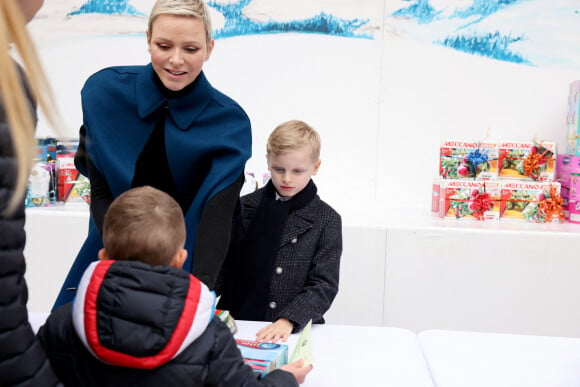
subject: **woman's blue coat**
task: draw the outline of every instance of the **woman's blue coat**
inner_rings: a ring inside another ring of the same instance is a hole
[[[186,94],[177,98],[166,98],[153,79],[155,75],[152,65],[128,66],[106,68],[90,76],[81,91],[84,126],[86,130],[86,148],[89,158],[107,182],[114,198],[130,188],[135,172],[135,165],[157,122],[159,109],[166,105],[168,113],[165,124],[166,153],[172,177],[182,195],[193,199],[185,215],[187,230],[186,248],[189,256],[183,269],[190,271],[211,288],[225,256],[233,213],[239,198],[239,186],[246,162],[251,154],[251,127],[249,118],[241,107],[233,100],[212,87],[202,71]],[[101,237],[91,216],[88,235],[63,285],[55,306],[73,300],[76,286],[86,267],[97,258],[98,251],[102,246]],[[209,170],[198,184],[192,184],[193,179],[201,179],[195,168],[202,164],[210,165]],[[194,186],[199,186],[197,193],[191,192]],[[87,171],[80,171],[87,176]]]

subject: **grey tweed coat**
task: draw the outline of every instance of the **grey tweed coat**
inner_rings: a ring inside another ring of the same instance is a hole
[[[283,317],[293,322],[295,332],[299,331],[312,319],[314,323],[324,323],[323,314],[328,311],[338,291],[340,262],[342,251],[342,225],[340,215],[317,195],[314,199],[304,207],[291,213],[286,221],[271,279],[268,300],[265,306],[267,321],[273,321]],[[232,244],[242,239],[259,205],[264,189],[262,188],[241,198],[240,218],[234,231]],[[216,289],[219,293],[221,285],[220,281],[228,276],[223,271]],[[227,262],[223,269],[227,270]]]

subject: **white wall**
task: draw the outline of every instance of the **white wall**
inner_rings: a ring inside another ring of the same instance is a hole
[[[317,34],[282,34],[241,36],[217,40],[214,52],[204,69],[214,85],[240,102],[252,120],[254,132],[253,156],[247,170],[259,173],[265,170],[264,149],[267,135],[280,122],[294,118],[304,119],[320,131],[323,139],[322,167],[316,179],[321,196],[343,213],[356,213],[359,206],[373,207],[378,202],[387,208],[401,206],[428,207],[432,177],[437,173],[439,144],[443,139],[454,138],[478,139],[485,137],[530,140],[535,137],[554,140],[563,150],[566,136],[565,117],[569,82],[580,78],[580,62],[576,70],[526,66],[466,54],[436,45],[421,43],[406,35],[399,21],[388,16],[394,10],[409,3],[386,0],[366,0],[357,5],[347,1],[311,2],[291,4],[278,0],[273,18],[305,17],[324,8],[340,17],[369,19],[368,30],[374,33],[374,39],[343,38]],[[143,18],[98,15],[67,18],[61,16],[82,4],[81,0],[55,0],[46,4],[31,26],[68,127],[63,132],[76,137],[82,118],[78,93],[86,77],[103,66],[146,63],[148,59],[144,34],[147,21]],[[253,1],[247,12],[260,19],[267,15],[269,2]],[[151,0],[138,0],[133,4],[147,12]],[[41,121],[38,134],[42,136],[50,133]],[[217,26],[224,21],[214,14]]]

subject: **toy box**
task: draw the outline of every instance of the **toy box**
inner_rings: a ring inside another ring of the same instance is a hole
[[[73,139],[71,140],[58,140],[56,147],[57,173],[58,177],[58,200],[67,204],[86,204],[90,203],[90,181],[76,169],[74,162],[74,158],[78,145],[79,139]]]
[[[557,154],[556,177],[556,181],[560,182],[561,186],[560,194],[562,198],[562,204],[564,211],[565,217],[568,218],[568,202],[570,194],[570,189],[571,175],[572,165],[578,165],[578,162],[580,162],[580,157],[574,156],[567,154]],[[576,166],[578,172],[580,172],[580,167]]]
[[[572,156],[570,162],[570,166],[568,180],[568,194],[566,211],[568,214],[568,218],[571,223],[580,223],[580,156]]]
[[[442,180],[440,186],[440,191],[439,216],[443,218],[489,220],[499,220],[500,197],[501,191],[501,182],[497,180]]]
[[[580,136],[578,137],[574,136],[570,137],[570,135],[567,139],[567,144],[566,153],[570,155],[579,156],[580,156]]]
[[[543,181],[551,181],[555,179],[556,161],[556,143],[544,141],[538,142],[512,142],[506,141],[499,144],[499,177],[509,179],[519,179]]]
[[[37,207],[50,206],[55,204],[57,200],[57,189],[58,185],[57,181],[56,160],[56,138],[37,138],[35,141],[35,154],[33,160],[33,164],[29,176],[25,201],[26,207]]]
[[[560,189],[561,187],[559,182],[539,182],[510,180],[502,181],[501,196],[500,220],[520,220],[538,223],[555,222],[561,222],[564,216],[561,204]]]
[[[237,333],[238,329],[235,320],[231,315],[229,311],[225,310],[216,309],[215,311],[215,315],[223,321],[232,333],[233,334]]]
[[[494,142],[476,141],[444,141],[440,147],[440,156],[439,175],[445,179],[461,179],[465,178],[472,179],[480,179],[484,180],[497,178],[498,174],[498,144]]]
[[[245,363],[249,365],[254,371],[257,374],[262,378],[270,372],[286,364],[288,360],[288,346],[283,344],[253,341],[251,340],[236,339],[236,343],[241,353]]]
[[[580,80],[576,80],[570,84],[568,99],[567,119],[568,131],[568,139],[576,139],[580,137]]]

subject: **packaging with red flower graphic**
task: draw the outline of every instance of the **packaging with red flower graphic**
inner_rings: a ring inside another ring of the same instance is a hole
[[[506,180],[502,182],[501,197],[500,220],[512,220],[527,221],[537,223],[557,222],[559,223],[563,221],[564,217],[560,192],[561,186],[559,182],[539,182],[515,180]]]
[[[443,142],[440,147],[440,156],[439,175],[445,179],[479,179],[483,180],[494,179],[498,178],[498,144],[494,142],[480,141],[463,141],[449,140]]]
[[[510,141],[500,142],[499,149],[499,177],[507,179],[520,179],[542,181],[551,181],[555,180],[556,163],[556,143],[547,141],[517,142]]]
[[[486,220],[499,220],[499,214],[501,190],[501,182],[497,180],[441,180],[439,212],[439,216],[443,218]]]

